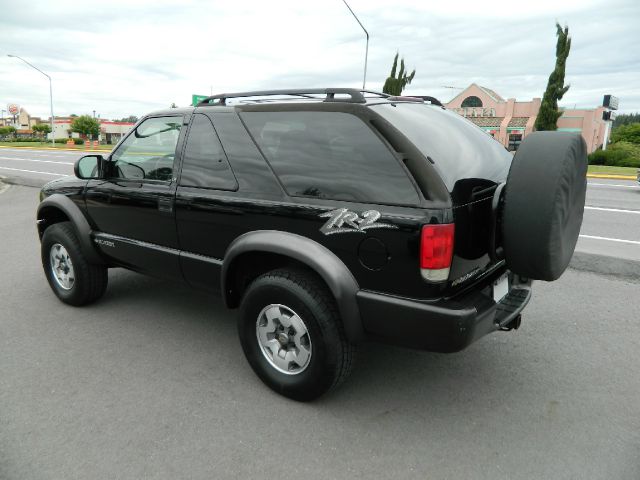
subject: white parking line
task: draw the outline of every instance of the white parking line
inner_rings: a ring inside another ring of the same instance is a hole
[[[18,171],[23,172],[40,174],[57,176],[61,177],[66,176],[65,174],[53,173],[49,172],[35,171],[30,170],[20,169],[5,167],[0,166],[0,170]]]
[[[598,183],[594,183],[588,182],[588,186],[605,187],[610,187],[629,188],[636,189],[640,188],[640,185],[634,185],[616,184]]]
[[[41,160],[31,159],[12,157],[4,157],[0,156],[0,160],[17,161],[37,162],[38,163],[50,163],[64,165],[74,165],[74,163],[72,162],[66,162],[47,160]]]
[[[640,210],[627,210],[623,209],[607,208],[602,207],[584,206],[585,210],[589,210],[608,211],[612,212],[623,213],[640,214]]]
[[[626,243],[631,244],[640,245],[640,241],[621,239],[611,238],[598,236],[584,235],[579,235],[580,238],[583,238],[599,240],[609,241],[621,243]]]

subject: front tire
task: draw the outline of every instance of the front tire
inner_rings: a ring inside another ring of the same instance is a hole
[[[356,347],[348,342],[333,298],[327,288],[313,273],[299,270],[282,269],[263,274],[251,283],[242,299],[238,328],[240,341],[246,357],[254,371],[265,384],[278,393],[298,401],[312,400],[337,387],[351,372]]]
[[[62,302],[76,306],[81,306],[94,302],[104,294],[108,281],[107,267],[93,264],[88,262],[82,252],[75,230],[70,222],[61,222],[50,226],[44,232],[41,243],[41,257],[45,275],[53,292]]]

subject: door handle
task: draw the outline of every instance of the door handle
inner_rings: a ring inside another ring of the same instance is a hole
[[[166,198],[162,197],[158,199],[158,209],[160,212],[167,213],[172,213],[173,211],[173,199],[171,198]]]

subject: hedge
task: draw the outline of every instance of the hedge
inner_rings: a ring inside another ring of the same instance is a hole
[[[589,165],[601,165],[640,168],[640,146],[627,142],[616,142],[618,143],[611,144],[606,151],[600,150],[601,149],[595,151],[588,156]]]

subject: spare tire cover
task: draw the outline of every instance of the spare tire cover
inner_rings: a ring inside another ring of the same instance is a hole
[[[582,223],[586,191],[586,180],[587,164],[586,145],[580,134],[553,132],[535,132],[526,137],[515,155],[509,172],[504,197],[502,227],[504,253],[509,270],[528,278],[551,281],[560,277],[567,267],[573,254]]]

